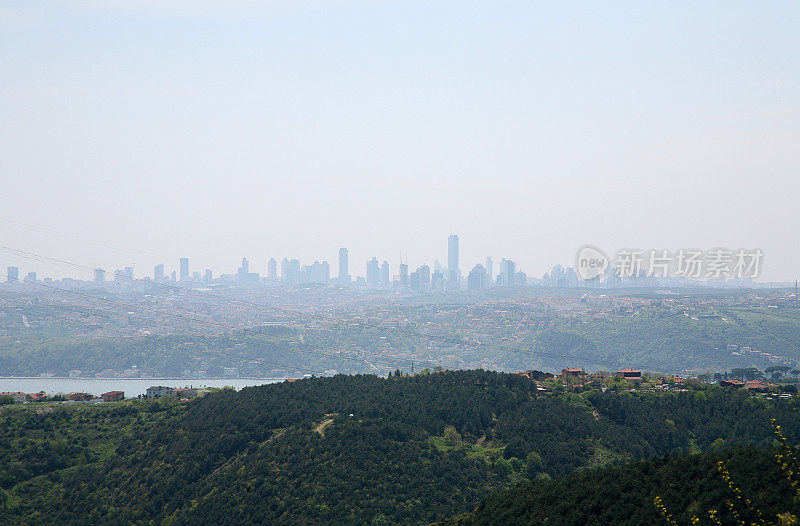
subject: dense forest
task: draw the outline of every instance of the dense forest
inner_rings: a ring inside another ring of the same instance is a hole
[[[744,392],[710,388],[662,394],[588,391],[584,393],[537,394],[534,382],[521,376],[485,371],[455,371],[411,376],[336,376],[216,392],[186,404],[175,400],[135,401],[90,405],[2,406],[0,412],[0,523],[31,524],[135,523],[178,524],[429,523],[473,510],[489,494],[530,480],[555,479],[577,471],[666,455],[678,455],[749,445],[770,447],[775,440],[769,419],[778,419],[790,441],[800,437],[800,402],[796,399],[770,401]]]
[[[690,525],[694,516],[700,521],[695,524],[755,524],[763,518],[762,524],[779,524],[778,514],[799,514],[800,504],[790,483],[776,461],[774,449],[739,447],[702,454],[659,457],[622,466],[580,471],[554,480],[542,479],[524,482],[514,488],[498,492],[483,501],[474,512],[441,522],[439,526],[540,525],[634,525],[669,524],[653,503],[658,496],[665,510],[677,524]],[[739,503],[721,475],[718,464],[721,460],[725,464],[734,486],[751,502],[749,506]],[[742,523],[733,519],[725,501],[731,501]],[[708,512],[715,509],[719,511],[717,523],[711,520]]]

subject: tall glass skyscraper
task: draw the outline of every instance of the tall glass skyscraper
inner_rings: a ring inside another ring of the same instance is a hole
[[[349,254],[347,248],[339,248],[339,282],[343,284],[349,283],[351,279],[349,273]]]
[[[448,246],[447,287],[451,290],[456,290],[460,288],[459,251],[459,237],[453,234],[448,237]]]
[[[189,281],[190,277],[189,270],[189,258],[180,258],[180,273],[179,278],[181,282]]]

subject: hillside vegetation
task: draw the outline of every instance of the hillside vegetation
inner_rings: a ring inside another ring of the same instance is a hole
[[[30,407],[6,406],[0,410],[0,521],[22,524],[81,524],[90,523],[181,524],[428,523],[471,511],[490,493],[528,480],[566,475],[582,469],[743,444],[770,446],[773,440],[770,418],[778,418],[790,440],[800,437],[800,400],[771,401],[713,388],[666,394],[599,392],[536,395],[534,382],[520,376],[484,371],[458,371],[406,377],[338,376],[216,392],[188,403],[135,401],[88,406],[58,405],[50,413]]]

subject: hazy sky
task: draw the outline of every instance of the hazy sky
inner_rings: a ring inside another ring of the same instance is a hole
[[[588,243],[604,248],[763,248],[765,279],[796,279],[800,257],[800,2],[636,2],[428,1],[208,1],[137,0],[56,1],[0,0],[0,244],[109,270],[133,264],[138,275],[152,273],[152,265],[163,260],[172,271],[181,255],[190,256],[193,270],[234,271],[243,255],[263,274],[268,257],[329,260],[336,275],[338,247],[350,247],[352,274],[363,274],[366,258],[389,259],[394,274],[402,249],[413,269],[423,262],[446,261],[448,233],[461,235],[462,272],[487,256],[514,258],[529,275],[541,275],[555,263],[572,264],[578,247]],[[47,275],[75,274],[67,269],[34,264],[0,251],[0,267],[12,264]]]

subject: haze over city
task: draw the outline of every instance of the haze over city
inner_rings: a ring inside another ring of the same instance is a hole
[[[0,234],[5,245],[94,267],[145,269],[189,255],[201,267],[233,274],[243,255],[263,266],[270,257],[335,261],[338,249],[346,245],[359,266],[374,255],[396,268],[406,253],[411,267],[447,258],[442,239],[452,232],[460,234],[464,263],[511,257],[531,276],[541,276],[555,264],[573,265],[577,248],[590,243],[613,253],[616,249],[757,248],[765,251],[761,280],[794,281],[800,246],[794,239],[798,222],[800,109],[797,3],[707,3],[684,13],[665,5],[556,6],[510,1],[499,6],[476,2],[291,2],[258,6],[251,3],[119,2],[8,2],[0,5],[0,91],[2,179]],[[0,253],[0,269],[21,262]],[[39,275],[59,274],[37,262]]]

